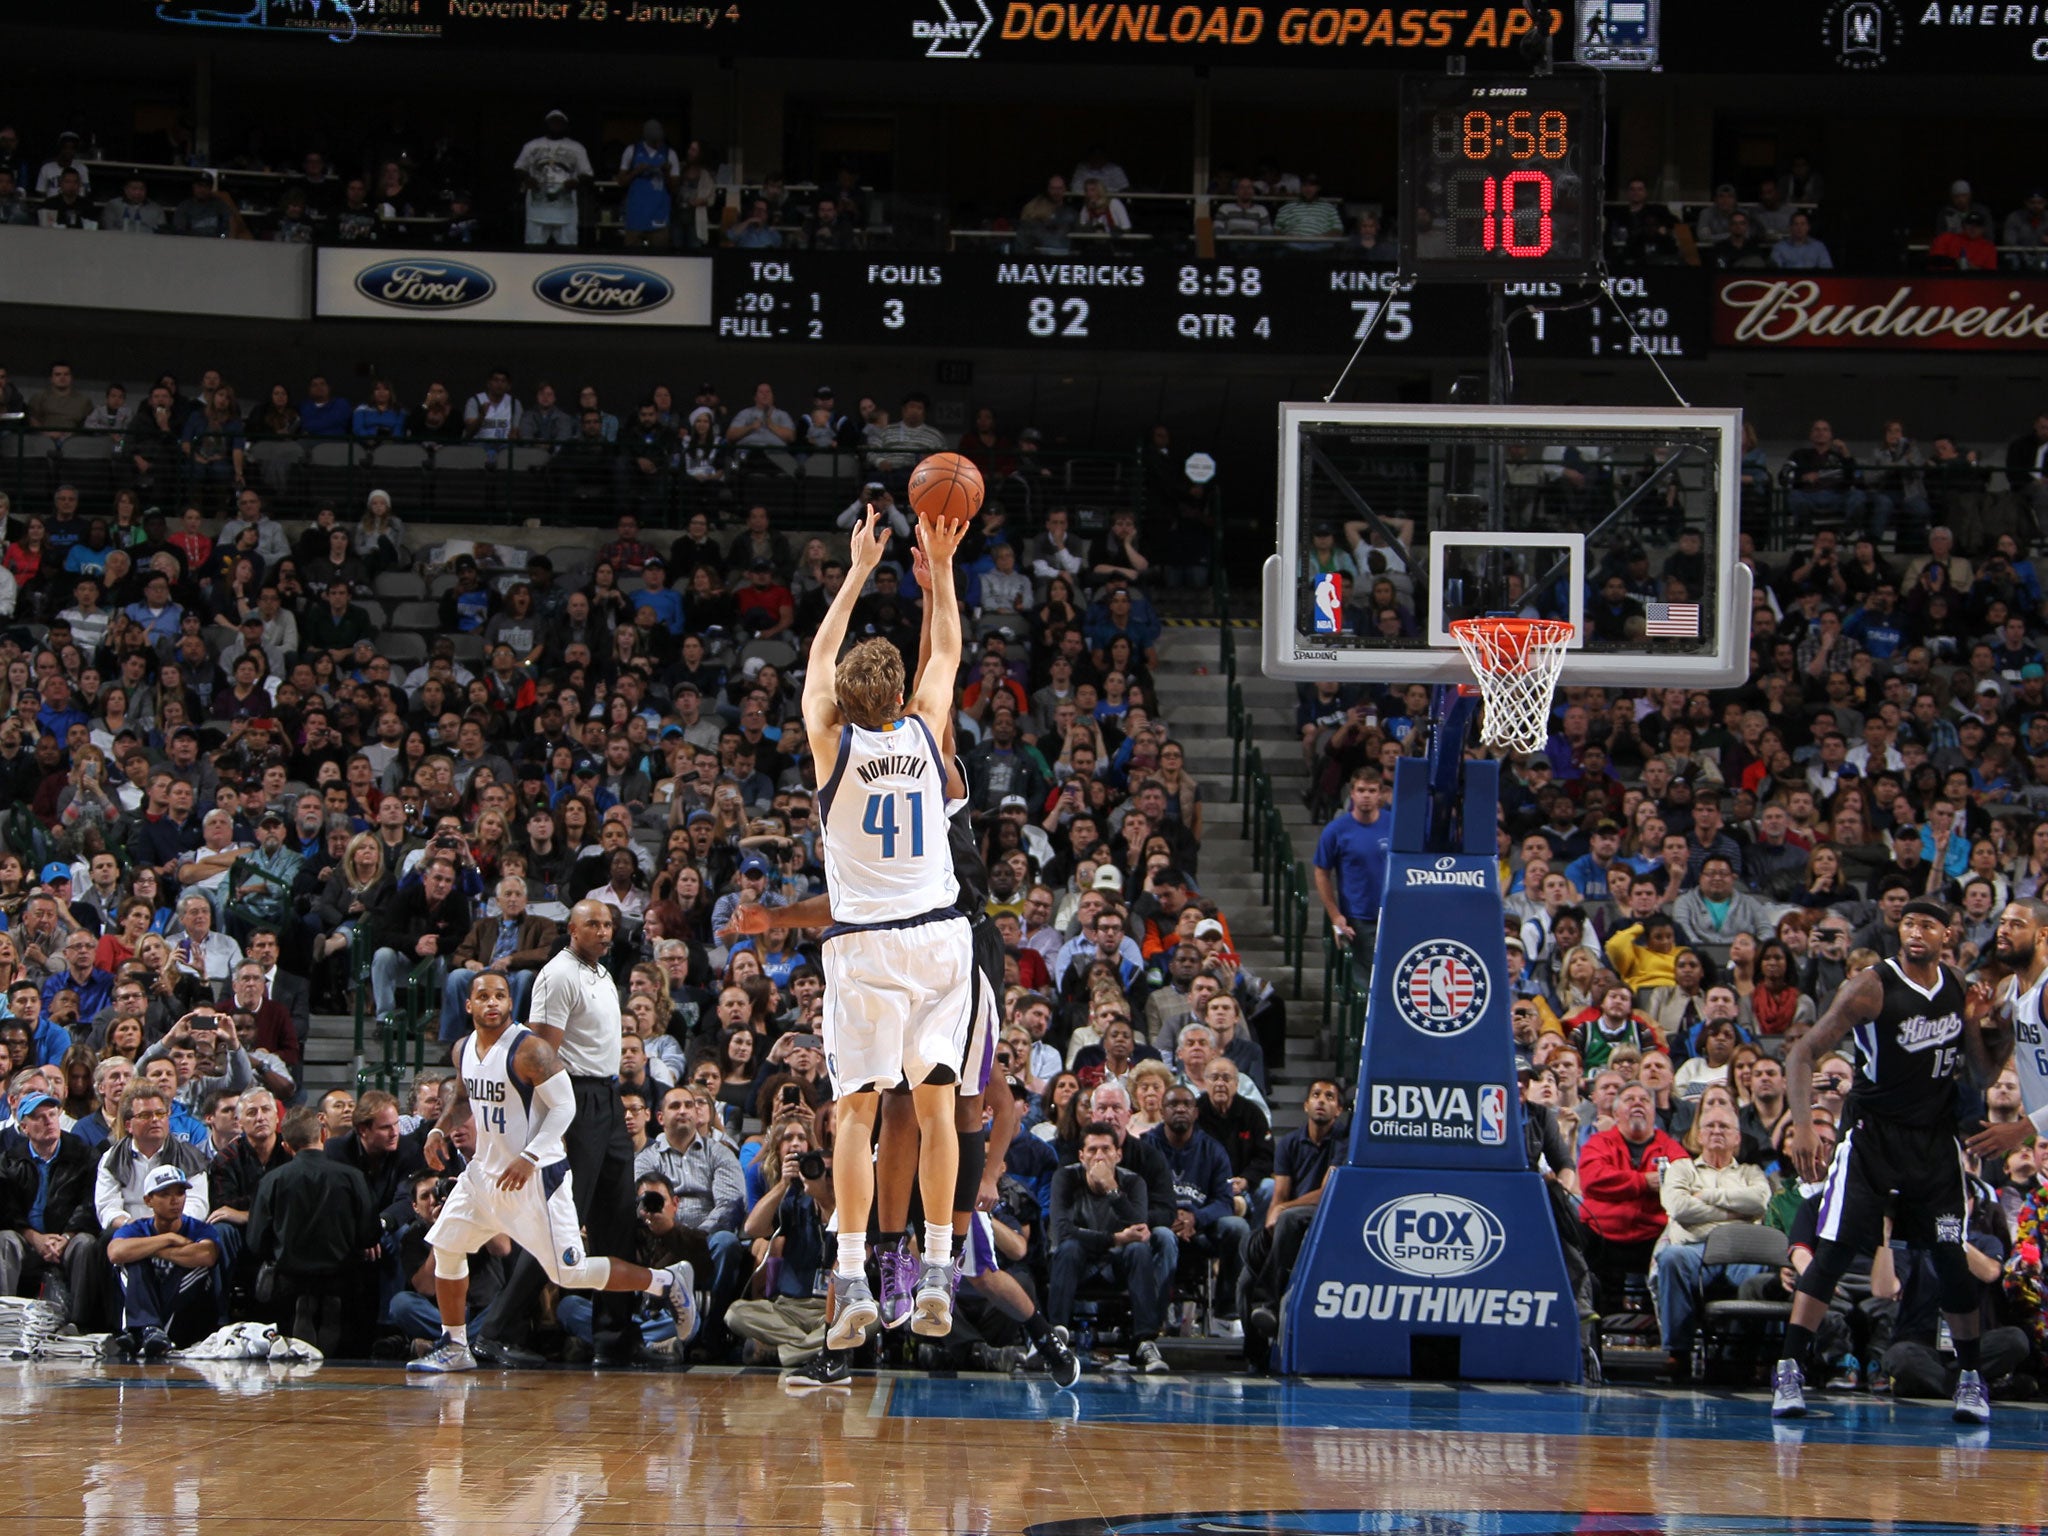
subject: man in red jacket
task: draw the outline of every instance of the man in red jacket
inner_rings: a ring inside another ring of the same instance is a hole
[[[1647,1275],[1652,1249],[1667,1220],[1660,1193],[1665,1168],[1689,1155],[1680,1143],[1657,1128],[1654,1096],[1639,1083],[1631,1083],[1617,1096],[1614,1126],[1589,1137],[1580,1153],[1579,1168],[1582,1202],[1581,1217],[1597,1240],[1588,1255],[1589,1266],[1603,1285],[1615,1285],[1624,1274]]]

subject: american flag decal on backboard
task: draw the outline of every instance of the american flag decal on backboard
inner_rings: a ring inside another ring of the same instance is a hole
[[[1698,638],[1700,634],[1700,605],[1696,603],[1677,603],[1647,602],[1645,606],[1645,635],[1652,636],[1687,638]]]

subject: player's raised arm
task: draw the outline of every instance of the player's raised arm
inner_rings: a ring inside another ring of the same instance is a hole
[[[1883,978],[1874,965],[1846,981],[1838,990],[1819,1023],[1794,1043],[1786,1059],[1787,1111],[1792,1120],[1791,1153],[1803,1179],[1815,1182],[1824,1171],[1812,1122],[1812,1078],[1814,1062],[1840,1044],[1858,1025],[1874,1021],[1883,1007]]]
[[[962,649],[962,634],[953,565],[954,557],[969,525],[965,522],[941,521],[919,516],[919,542],[927,558],[931,584],[926,596],[929,643],[908,709],[919,716],[937,734],[951,717]]]
[[[851,535],[847,575],[814,636],[809,655],[801,706],[807,735],[822,778],[837,758],[837,731],[841,722],[836,697],[836,667],[854,606],[888,546],[889,532],[879,525],[879,514],[871,508]]]
[[[931,597],[932,583],[930,559],[921,544],[913,547],[913,577],[926,598],[923,604],[917,672],[910,693],[914,699],[929,670],[933,616],[937,605]],[[966,797],[967,784],[957,770],[956,746],[957,712],[949,701],[943,715],[943,725],[932,723],[947,776],[947,792],[949,796]]]

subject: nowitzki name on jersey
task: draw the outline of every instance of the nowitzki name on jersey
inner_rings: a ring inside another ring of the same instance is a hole
[[[877,757],[856,765],[854,770],[858,778],[865,783],[872,783],[880,778],[891,775],[915,777],[929,760],[917,754],[902,754]]]

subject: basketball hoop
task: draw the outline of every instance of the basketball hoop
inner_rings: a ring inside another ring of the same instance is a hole
[[[1575,630],[1570,621],[1492,616],[1454,620],[1447,626],[1474,671],[1485,706],[1479,733],[1484,745],[1531,753],[1543,750],[1549,734],[1548,717],[1554,690]]]

